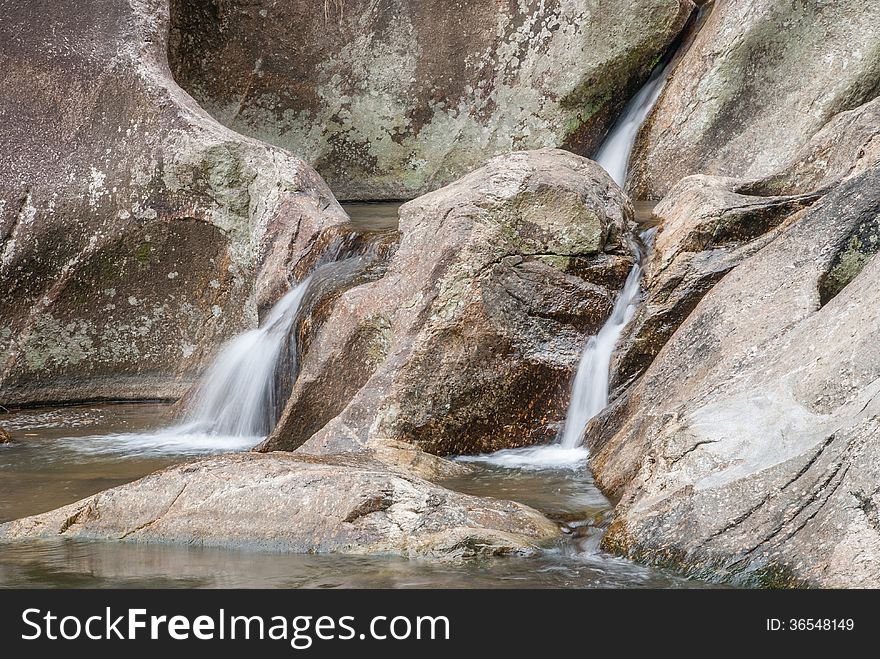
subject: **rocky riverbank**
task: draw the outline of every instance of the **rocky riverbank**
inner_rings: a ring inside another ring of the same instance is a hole
[[[551,443],[563,422],[575,369],[587,339],[602,327],[642,245],[635,229],[633,200],[655,199],[653,244],[643,260],[643,300],[623,332],[611,365],[610,403],[583,432],[595,478],[616,506],[602,545],[611,552],[706,579],[743,585],[880,586],[878,450],[880,211],[880,16],[874,5],[744,0],[705,2],[698,22],[690,0],[519,5],[502,9],[491,3],[434,7],[406,1],[313,8],[302,3],[230,2],[210,7],[188,0],[64,3],[52,7],[17,6],[0,28],[3,82],[12,92],[0,100],[0,319],[0,404],[7,406],[103,399],[177,399],[189,392],[226,339],[257,326],[280,296],[323,264],[369,250],[369,267],[315,294],[296,319],[272,386],[281,420],[253,453],[213,457],[168,469],[51,512],[0,526],[4,540],[60,536],[307,552],[382,553],[455,559],[537,551],[559,535],[558,526],[524,505],[456,493],[431,482],[459,476],[469,468],[446,457]],[[659,60],[669,63],[665,85],[636,138],[625,185],[619,186],[589,157]],[[350,223],[335,197],[403,198],[398,232],[369,237]]]

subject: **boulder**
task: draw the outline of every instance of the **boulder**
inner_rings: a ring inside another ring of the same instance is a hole
[[[836,114],[855,108],[880,94],[880,4],[855,0],[836,0],[832,2],[792,2],[788,0],[726,0],[712,3],[695,40],[674,69],[659,100],[642,129],[633,154],[628,188],[636,199],[661,199],[679,180],[693,173],[755,179],[777,171]]]
[[[0,296],[0,402],[15,404],[109,398],[175,398],[188,389],[222,341],[257,323],[259,313],[287,288],[291,270],[303,270],[318,259],[319,236],[347,220],[327,187],[310,166],[283,150],[234,133],[211,118],[171,79],[166,57],[169,14],[164,0],[60,2],[8,4],[0,30],[0,82],[8,92],[0,98]]]
[[[823,191],[787,196],[760,197],[741,193],[743,182],[732,178],[697,176],[686,177],[653,211],[660,224],[645,267],[643,302],[624,334],[612,361],[612,388],[624,386],[642,373],[707,292],[727,273],[776,237],[798,212],[821,198]]]
[[[323,2],[258,0],[172,0],[170,59],[175,78],[216,119],[237,131],[289,149],[311,161],[340,199],[407,199],[438,188],[477,168],[493,155],[524,149],[561,146],[583,154],[592,154],[626,102],[646,80],[652,68],[682,31],[693,8],[692,0],[574,0],[566,3],[525,0],[518,3],[398,0],[352,0]]]
[[[299,553],[387,554],[428,557],[452,560],[477,556],[532,553],[559,536],[559,528],[536,511],[516,503],[456,493],[373,462],[348,458],[318,458],[277,453],[268,455],[250,453],[217,457],[167,468],[138,481],[108,490],[57,510],[0,525],[0,541],[58,537],[93,540],[104,539]]]
[[[407,442],[435,455],[473,453],[551,441],[563,417],[571,379],[585,341],[602,326],[634,260],[629,246],[632,206],[606,173],[593,162],[561,150],[541,150],[500,156],[453,184],[403,205],[400,210],[400,244],[381,279],[349,289],[328,306],[304,339],[300,373],[278,426],[261,448],[326,454],[378,448],[390,442]]]
[[[723,277],[700,302],[659,353],[640,380],[589,426],[587,435],[593,452],[591,465],[603,490],[620,500],[603,545],[608,549],[648,563],[673,565],[695,575],[747,585],[880,586],[880,526],[878,522],[880,446],[876,440],[880,426],[880,259],[880,166],[876,162],[851,175],[781,229],[778,236]]]
[[[699,175],[688,177],[679,182],[652,212],[659,228],[644,268],[643,286],[645,299],[621,341],[612,364],[612,383],[617,389],[630,382],[648,366],[672,334],[692,311],[703,296],[728,272],[771,241],[806,208],[820,199],[842,179],[864,170],[880,158],[880,102],[878,98],[855,109],[837,115],[802,148],[783,169],[764,178],[749,180]]]

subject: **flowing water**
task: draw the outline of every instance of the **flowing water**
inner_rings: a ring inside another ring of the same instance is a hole
[[[706,587],[701,583],[607,555],[598,546],[612,507],[595,485],[586,464],[587,451],[577,443],[584,423],[607,399],[607,366],[610,354],[638,294],[639,266],[631,273],[608,322],[587,346],[576,378],[567,428],[556,445],[470,458],[472,473],[444,483],[447,487],[475,495],[511,499],[537,508],[559,523],[565,534],[557,546],[531,558],[511,557],[451,564],[397,558],[266,554],[206,548],[60,540],[7,544],[0,553],[0,587],[481,587],[593,588],[598,587]],[[239,336],[224,348],[191,405],[184,423],[168,427],[169,408],[161,405],[123,404],[23,411],[0,416],[0,423],[12,433],[14,444],[0,447],[0,485],[7,496],[0,498],[0,522],[50,510],[197,455],[249,448],[265,435],[275,420],[272,381],[277,370],[288,363],[280,357],[294,352],[292,327],[309,291],[307,282],[292,289],[272,310],[260,328]],[[396,231],[398,204],[347,204],[354,230],[360,233]]]
[[[287,292],[272,309],[259,328],[243,333],[228,343],[208,370],[187,414],[186,421],[177,431],[183,434],[193,434],[220,437],[238,437],[250,439],[252,445],[270,433],[277,420],[278,401],[274,384],[277,378],[276,374],[284,350],[295,351],[295,345],[287,346],[293,341],[292,328],[309,283],[308,278]]]
[[[590,338],[583,353],[575,376],[571,398],[559,444],[562,449],[575,449],[583,442],[581,435],[589,420],[606,407],[608,403],[609,375],[611,356],[623,329],[635,313],[640,289],[641,267],[637,264],[631,269],[623,288],[617,298],[611,315],[597,335]]]
[[[177,546],[60,540],[7,544],[0,552],[0,587],[262,587],[477,588],[520,587],[572,588],[617,587],[706,587],[664,571],[645,568],[596,550],[610,507],[585,470],[520,470],[478,465],[473,473],[442,483],[448,487],[475,495],[514,499],[538,508],[563,525],[564,539],[540,556],[529,558],[497,558],[454,565],[398,558],[278,554]],[[2,416],[0,421],[13,435],[14,444],[0,447],[0,515],[0,522],[50,510],[187,459],[187,455],[170,453],[97,452],[82,449],[81,443],[98,434],[141,434],[168,421],[169,406],[156,404],[111,404],[22,411]]]
[[[565,420],[561,432],[553,444],[543,446],[503,450],[489,455],[462,457],[463,461],[481,463],[503,467],[526,469],[570,468],[586,469],[589,453],[583,442],[583,434],[588,422],[608,405],[611,357],[623,330],[634,314],[639,303],[642,269],[643,247],[650,246],[655,229],[649,228],[653,220],[650,202],[635,202],[636,220],[647,229],[642,234],[642,243],[630,246],[637,259],[617,297],[611,314],[597,334],[588,339],[577,368]],[[640,128],[662,91],[673,58],[671,53],[656,67],[643,87],[628,103],[594,156],[594,160],[607,171],[619,186],[624,187],[631,152]]]

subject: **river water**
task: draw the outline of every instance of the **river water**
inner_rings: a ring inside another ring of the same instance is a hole
[[[567,533],[557,546],[534,558],[501,558],[455,564],[387,557],[358,557],[273,554],[118,542],[48,541],[5,544],[0,552],[0,587],[285,587],[431,587],[471,588],[520,587],[571,588],[618,587],[702,587],[699,582],[689,581],[666,572],[645,568],[597,551],[600,529],[611,509],[586,470],[524,470],[474,465],[474,473],[442,484],[470,494],[514,499],[539,509],[561,524]],[[134,480],[165,466],[194,458],[192,449],[176,454],[173,448],[132,450],[127,443],[114,446],[111,438],[124,433],[142,433],[171,423],[166,405],[130,403],[30,410],[4,415],[0,420],[13,436],[14,444],[0,448],[0,522],[42,512],[76,501],[98,491]]]
[[[453,564],[388,557],[366,557],[271,554],[187,547],[110,542],[89,542],[60,540],[6,544],[0,553],[0,587],[262,587],[475,588],[518,587],[545,588],[670,587],[706,587],[701,583],[604,554],[597,547],[612,507],[597,488],[584,464],[559,469],[471,463],[472,474],[442,483],[449,488],[471,494],[515,500],[538,509],[560,524],[565,534],[558,545],[533,558],[498,558]],[[224,450],[243,450],[236,442],[211,446],[195,442],[171,442],[163,428],[175,427],[168,404],[119,403],[21,411],[0,415],[0,424],[12,434],[14,444],[0,448],[0,522],[48,511],[108,488],[131,481],[166,466]],[[351,204],[346,207],[358,231],[387,231],[396,228],[397,204]],[[651,213],[641,206],[643,217]]]

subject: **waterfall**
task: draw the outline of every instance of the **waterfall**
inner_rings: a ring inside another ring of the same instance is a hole
[[[181,429],[225,436],[258,438],[268,435],[275,425],[278,406],[274,399],[276,370],[309,283],[307,279],[283,296],[272,309],[260,327],[237,336],[225,346],[205,375]]]
[[[205,374],[182,424],[150,432],[107,434],[61,440],[80,452],[92,454],[124,453],[127,457],[169,454],[191,455],[250,449],[270,433],[276,423],[279,406],[275,398],[279,370],[290,364],[288,357],[295,352],[294,325],[309,287],[310,277],[284,295],[270,311],[259,328],[240,334],[224,346]]]
[[[593,157],[622,189],[625,183],[629,160],[639,130],[662,92],[667,75],[671,58],[656,66],[646,83],[625,106],[620,116]]]
[[[637,260],[630,271],[623,288],[617,298],[611,314],[599,333],[589,339],[580,359],[573,386],[572,395],[558,443],[564,449],[575,449],[580,446],[583,432],[590,420],[607,406],[611,357],[624,327],[635,313],[640,290],[641,268],[641,256],[638,249],[634,249]],[[624,187],[630,156],[639,130],[662,92],[672,58],[668,56],[654,70],[645,84],[626,105],[622,113],[595,154],[594,159],[615,181],[620,187]]]
[[[623,329],[635,313],[640,289],[641,267],[637,263],[630,271],[624,286],[617,298],[611,314],[605,324],[596,335],[590,338],[582,354],[574,381],[572,394],[559,442],[563,449],[574,449],[581,444],[581,435],[589,420],[608,405],[609,375],[611,356]]]
[[[641,269],[641,252],[634,244],[633,249],[637,261],[630,271],[623,288],[617,297],[611,315],[597,334],[589,339],[581,355],[564,424],[555,442],[544,446],[502,450],[489,455],[459,457],[463,461],[482,462],[506,467],[533,468],[571,467],[585,464],[589,452],[582,444],[582,435],[589,421],[608,405],[611,357],[622,331],[634,314],[637,307],[640,290]],[[645,84],[625,106],[620,116],[595,154],[594,159],[622,188],[625,182],[630,155],[639,130],[662,92],[672,57],[670,53],[654,70]],[[654,237],[649,231],[642,237],[646,244]]]

